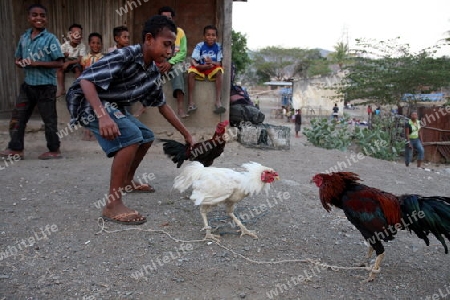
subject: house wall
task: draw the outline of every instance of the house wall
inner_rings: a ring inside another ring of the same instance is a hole
[[[143,4],[139,9],[135,9],[132,21],[134,33],[142,31],[142,26],[149,16],[157,14],[159,8],[163,6],[171,6],[176,12],[175,20],[176,24],[184,30],[188,41],[188,62],[194,48],[197,43],[203,41],[203,28],[207,25],[215,25],[218,29],[218,42],[222,44],[224,53],[224,59],[223,63],[225,71],[222,87],[222,104],[227,108],[227,112],[220,116],[213,113],[214,108],[215,90],[215,84],[212,82],[196,82],[196,87],[194,95],[194,101],[199,109],[193,113],[191,113],[189,118],[183,119],[183,123],[188,127],[198,127],[215,128],[216,124],[222,120],[228,118],[229,96],[224,95],[229,95],[230,77],[228,70],[230,69],[231,61],[231,25],[232,1],[214,0],[201,1],[201,0],[186,1],[170,0],[166,1],[162,0],[156,0]],[[144,123],[154,127],[169,128],[170,126],[159,113],[156,108],[149,108],[140,118]],[[176,112],[177,110],[176,100],[172,96],[171,82],[169,80],[164,86],[164,91],[167,102]],[[187,71],[184,75],[185,83],[185,103],[184,108],[187,112]],[[140,42],[140,35],[133,38],[135,43]]]
[[[185,31],[188,43],[188,55],[191,54],[196,44],[203,40],[203,28],[207,25],[211,24],[220,27],[223,18],[219,18],[217,15],[217,11],[224,1],[209,0],[205,1],[196,0],[190,1],[166,0],[156,0],[145,2],[141,0],[142,5],[134,8],[130,27],[135,33],[132,39],[133,44],[141,42],[141,33],[143,28],[143,24],[148,20],[148,18],[158,13],[158,9],[163,6],[170,6],[175,10],[176,14],[174,19],[177,25]],[[222,41],[221,36],[219,36],[219,42]]]
[[[14,54],[16,46],[18,42],[18,36],[15,29],[17,21],[23,15],[15,10],[13,3],[17,6],[17,1],[9,0],[0,1],[0,18],[3,24],[3,28],[0,32],[0,38],[2,42],[0,44],[0,83],[1,87],[0,108],[0,117],[8,115],[14,104],[17,95],[19,84],[23,78],[14,63]]]

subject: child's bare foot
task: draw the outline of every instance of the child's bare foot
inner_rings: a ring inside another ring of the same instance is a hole
[[[189,117],[189,115],[183,112],[185,111],[181,110],[177,112],[179,113],[178,114],[179,118],[184,119],[188,117]]]
[[[61,96],[66,94],[65,90],[59,90],[61,91],[57,91],[56,96],[56,98],[62,97]]]

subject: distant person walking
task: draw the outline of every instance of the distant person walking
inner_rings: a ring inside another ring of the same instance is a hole
[[[336,119],[337,121],[338,117],[339,107],[338,108],[337,103],[335,103],[335,104],[332,110],[333,110],[333,114],[332,114],[335,120]]]
[[[295,137],[298,138],[299,138],[299,132],[301,131],[302,117],[301,113],[301,109],[297,109],[296,111],[295,118],[295,133],[296,133]]]

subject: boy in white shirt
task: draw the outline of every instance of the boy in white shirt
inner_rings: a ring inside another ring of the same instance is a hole
[[[86,45],[82,41],[82,26],[79,24],[72,24],[69,28],[69,40],[66,41],[61,45],[61,49],[65,57],[65,62],[62,68],[57,70],[57,78],[58,88],[56,97],[60,97],[60,96],[65,94],[65,73],[71,71],[75,74],[75,78],[79,77],[82,71],[81,61],[82,57],[86,55]]]

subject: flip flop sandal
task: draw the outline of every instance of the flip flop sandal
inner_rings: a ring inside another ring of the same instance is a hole
[[[191,105],[193,106],[189,106],[188,109],[188,113],[192,111],[198,110],[197,109],[196,105]]]
[[[214,113],[219,114],[221,114],[225,112],[227,110],[222,106],[218,107],[214,110]]]
[[[155,193],[155,189],[151,186],[147,184],[143,184],[139,185],[135,185],[137,186],[129,193]]]
[[[104,220],[124,225],[139,225],[143,224],[147,222],[147,219],[139,214],[136,210],[135,212],[129,213],[124,213],[117,215],[113,217],[109,217],[102,215],[102,217]],[[145,218],[143,220],[135,221],[130,221],[137,218],[141,217]],[[133,215],[137,217],[134,218],[130,218],[132,219],[128,222],[127,219],[131,219],[128,217],[133,216]]]

